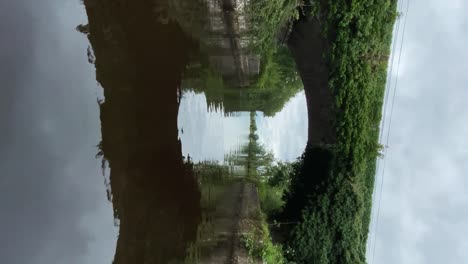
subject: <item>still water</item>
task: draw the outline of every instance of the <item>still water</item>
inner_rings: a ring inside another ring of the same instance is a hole
[[[294,67],[282,67],[292,60],[282,57],[282,62],[272,61],[250,47],[260,40],[248,34],[251,24],[242,11],[249,1],[193,1],[175,1],[170,3],[93,0],[83,1],[46,1],[40,5],[30,0],[6,0],[0,4],[1,59],[2,95],[0,99],[0,117],[2,132],[0,139],[0,200],[1,216],[0,263],[9,264],[38,263],[218,263],[228,263],[233,256],[242,256],[235,233],[244,228],[238,219],[248,219],[253,211],[258,209],[258,194],[247,180],[261,173],[262,168],[280,161],[293,161],[303,152],[307,139],[307,111],[304,93]]]

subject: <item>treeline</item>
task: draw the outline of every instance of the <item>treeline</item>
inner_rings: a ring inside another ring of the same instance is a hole
[[[224,79],[220,73],[204,59],[200,58],[189,66],[185,73],[182,85],[184,90],[189,90],[199,93],[204,92],[207,99],[207,103],[210,108],[218,108],[222,107],[226,113],[245,111],[261,111],[267,116],[273,116],[283,108],[287,102],[303,89],[302,83],[296,70],[294,61],[287,47],[285,46],[271,46],[269,50],[261,58],[262,64],[260,74],[252,79],[251,85],[241,88],[234,86]]]

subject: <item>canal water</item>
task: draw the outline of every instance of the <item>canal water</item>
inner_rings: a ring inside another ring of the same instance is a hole
[[[0,31],[4,37],[0,52],[3,64],[0,68],[3,82],[0,106],[1,135],[0,140],[0,200],[1,216],[0,263],[9,264],[38,263],[244,263],[238,234],[246,231],[246,223],[259,208],[259,195],[252,182],[266,176],[266,169],[280,162],[292,162],[304,152],[308,132],[306,99],[293,60],[280,35],[268,44],[271,54],[257,47],[263,41],[251,33],[252,24],[248,16],[249,1],[228,0],[220,1],[153,1],[69,0],[65,1],[47,0],[40,4],[30,0],[5,0],[0,5]]]

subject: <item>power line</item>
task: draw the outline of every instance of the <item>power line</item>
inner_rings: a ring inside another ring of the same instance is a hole
[[[381,123],[378,142],[383,143],[383,138],[385,127],[385,120],[387,112],[388,103],[388,99],[391,88],[391,84],[393,73],[393,68],[396,49],[398,42],[399,31],[401,22],[401,19],[398,19],[396,25],[394,29],[393,36],[395,36],[394,40],[392,44],[391,55],[389,66],[389,70],[387,72],[387,80],[384,94],[383,109],[382,113],[383,117]],[[379,158],[376,165],[376,177],[374,183],[372,194],[373,194],[372,199],[372,204],[376,204],[375,203],[377,187],[378,173],[380,170],[380,165],[381,163]],[[370,231],[374,225],[375,217],[375,213],[373,209],[371,213]],[[372,247],[372,238],[371,236],[368,245],[368,250]],[[402,13],[402,7],[400,4],[398,7],[398,13]]]
[[[402,51],[405,37],[406,27],[409,12],[410,0],[408,0],[407,3],[406,10],[405,14],[406,14],[403,26],[403,30],[401,43],[399,53],[395,83],[394,90],[391,107],[389,119],[389,125],[388,127],[386,144],[388,147],[390,137],[391,127],[394,107],[397,90],[398,84],[398,79],[400,67]],[[373,247],[372,263],[374,263],[376,247],[377,241],[376,240],[378,232],[378,224],[380,216],[380,212],[384,182],[386,165],[386,160],[387,148],[384,152],[383,165],[381,184],[381,190],[379,196],[379,201],[377,209],[376,223],[375,228],[375,233]]]
[[[392,54],[390,63],[390,67],[389,74],[387,77],[387,88],[391,88],[392,77],[394,61],[397,44],[398,40],[399,32],[399,27],[401,23],[401,19],[398,19],[398,21],[396,27],[395,35],[393,35],[398,37],[395,40],[392,45]],[[383,139],[385,121],[386,117],[388,102],[389,95],[390,91],[390,89],[386,89],[385,91],[384,104],[384,108],[382,120],[382,128],[380,132],[379,139]]]

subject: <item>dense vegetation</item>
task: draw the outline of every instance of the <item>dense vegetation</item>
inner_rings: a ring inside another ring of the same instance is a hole
[[[257,217],[261,223],[259,226],[254,228],[250,233],[244,234],[241,240],[248,251],[250,258],[261,260],[263,264],[264,263],[271,264],[283,264],[287,263],[285,257],[284,259],[283,251],[281,246],[273,243],[267,223],[264,214],[259,211]]]
[[[276,41],[279,40],[280,42],[285,40],[290,29],[291,24],[294,20],[299,18],[299,13],[297,7],[299,5],[299,1],[295,0],[257,0],[255,1],[250,1],[246,9],[246,15],[251,23],[250,33],[255,39],[252,44],[252,48],[256,51],[262,54],[268,53],[272,46],[276,46]]]
[[[311,10],[298,12],[298,2],[285,0],[253,0],[247,10],[252,26],[250,34],[256,38],[251,47],[262,56],[261,72],[249,88],[241,89],[230,87],[216,70],[209,67],[202,55],[186,73],[185,87],[205,92],[210,104],[223,104],[227,111],[262,111],[267,115],[274,115],[301,87],[292,59],[285,47],[276,45],[289,30],[289,22],[299,17],[320,23],[328,48],[323,53],[328,69],[328,87],[333,92],[334,103],[336,142],[331,146],[308,146],[302,157],[291,166],[287,164],[273,164],[272,157],[258,144],[253,113],[248,147],[247,178],[257,181],[262,211],[271,216],[275,216],[283,205],[282,215],[276,217],[280,222],[297,223],[290,229],[287,258],[297,263],[365,263],[365,247],[369,228],[372,192],[375,170],[375,160],[379,153],[378,135],[392,28],[396,15],[396,0],[351,1],[347,0],[315,1],[309,4]],[[199,205],[206,211],[210,211],[227,181],[224,177],[229,170],[217,164],[183,164],[179,157],[180,143],[177,139],[175,122],[157,128],[144,120],[156,120],[161,124],[166,124],[165,120],[176,120],[178,104],[172,101],[182,68],[186,65],[186,54],[191,42],[179,31],[179,27],[189,28],[193,38],[201,38],[205,22],[199,14],[208,11],[197,1],[178,1],[171,4],[169,14],[159,14],[164,7],[156,9],[144,4],[133,5],[132,13],[118,5],[87,5],[90,24],[77,29],[88,34],[96,57],[97,79],[105,89],[106,101],[100,106],[103,132],[102,153],[113,169],[111,181],[115,217],[122,220],[118,248],[116,262],[123,262],[141,245],[143,257],[156,256],[162,261],[181,256],[185,250],[187,241],[201,242],[209,235],[209,227],[202,226],[195,232],[198,221],[207,224],[206,215],[199,216]],[[269,263],[284,262],[281,248],[272,243],[264,215],[260,214],[261,226],[245,240],[251,254]],[[156,167],[168,167],[170,161],[177,170],[172,172],[173,177],[145,177],[154,174]],[[152,212],[149,216],[159,221],[148,221],[147,225],[135,225],[142,212]],[[203,245],[192,243],[188,258],[196,258]],[[139,177],[126,177],[135,174],[126,168],[115,165],[121,163],[138,169]],[[192,10],[186,4],[200,7],[191,17],[179,12]],[[160,230],[169,226],[186,233],[166,233]],[[156,145],[169,146],[178,157],[167,156],[168,151]],[[169,20],[170,15],[185,19],[177,25]],[[174,196],[170,189],[184,190],[183,195]],[[134,234],[147,234],[146,230],[154,230],[143,240]],[[113,14],[145,14],[126,18]],[[113,7],[105,12],[93,12],[105,6]],[[152,111],[144,110],[145,101],[152,106]],[[195,183],[191,170],[200,175]],[[149,140],[152,144],[140,144],[139,140]],[[154,89],[154,84],[170,89]],[[115,63],[115,54],[120,54],[119,61]],[[165,69],[155,75],[154,69]],[[171,40],[161,42],[161,36]],[[263,244],[249,243],[264,240]],[[135,107],[132,102],[137,102],[141,107]],[[164,217],[153,215],[163,212]],[[147,208],[160,208],[156,212]],[[134,88],[129,96],[128,88]]]
[[[385,84],[392,29],[396,14],[396,0],[356,1],[343,1],[321,1],[313,2],[310,18],[322,24],[324,37],[328,43],[328,49],[324,53],[329,71],[328,84],[335,98],[334,109],[335,114],[336,142],[332,147],[322,148],[308,147],[294,172],[290,194],[286,195],[287,203],[283,216],[296,218],[299,222],[292,231],[290,243],[294,253],[289,257],[297,263],[365,263],[365,250],[369,228],[372,193],[375,171],[375,161],[379,153],[378,135]]]
[[[252,102],[251,111],[261,108],[266,116],[273,116],[283,108],[286,103],[300,91],[304,88],[296,70],[294,61],[289,51],[286,46],[281,46],[273,45],[268,48],[262,57],[263,59],[262,69],[260,74],[256,79],[248,99]]]
[[[287,257],[297,263],[365,263],[365,250],[369,228],[376,159],[380,149],[378,137],[392,30],[396,15],[396,0],[378,0],[370,2],[344,1],[318,1],[311,3],[307,10],[296,11],[297,2],[279,1],[254,1],[249,10],[252,21],[252,31],[259,39],[252,48],[262,55],[261,73],[250,88],[242,90],[230,90],[224,82],[211,71],[205,71],[205,92],[211,102],[223,102],[228,111],[239,109],[250,111],[259,110],[270,116],[280,110],[289,97],[301,88],[290,55],[284,47],[275,45],[279,35],[288,31],[288,21],[294,20],[301,12],[301,19],[310,19],[320,23],[327,46],[323,51],[328,75],[328,87],[332,92],[334,100],[333,106],[336,141],[332,146],[308,146],[300,159],[295,163],[282,169],[272,166],[261,171],[255,166],[256,176],[262,179],[257,185],[262,203],[262,210],[270,216],[276,216],[276,220],[282,223],[297,223],[286,227],[289,233]],[[251,133],[249,151],[257,152],[262,150],[256,143],[256,135]],[[282,213],[278,214],[282,205]],[[211,85],[214,89],[206,88]]]

